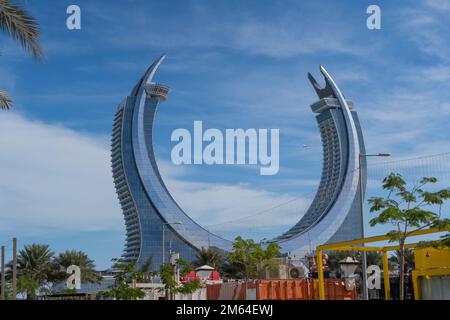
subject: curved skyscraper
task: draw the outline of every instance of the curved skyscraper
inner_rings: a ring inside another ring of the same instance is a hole
[[[153,82],[153,78],[164,57],[163,55],[153,63],[128,96],[118,107],[114,121],[112,144],[112,167],[115,186],[125,219],[127,236],[124,258],[129,261],[137,261],[140,266],[151,257],[153,269],[157,269],[163,261],[168,262],[169,250],[180,253],[181,258],[191,261],[202,247],[216,247],[227,251],[231,249],[232,243],[204,229],[189,217],[176,203],[166,188],[159,172],[154,153],[152,138],[154,120],[158,104],[167,99],[170,89],[166,86]],[[301,255],[320,244],[357,238],[361,236],[359,198],[359,174],[363,174],[363,184],[366,180],[365,161],[361,171],[358,165],[359,153],[364,153],[364,144],[358,118],[355,111],[351,111],[352,103],[346,100],[333,80],[322,66],[321,71],[325,78],[326,88],[321,88],[310,74],[309,78],[320,99],[311,105],[312,111],[317,114],[316,118],[320,129],[324,155],[322,175],[318,191],[309,209],[296,225],[282,235],[272,240],[280,244],[283,252],[289,252]]]
[[[137,261],[139,265],[143,264],[151,257],[153,269],[158,268],[162,261],[169,262],[169,250],[179,253],[182,258],[191,261],[195,258],[196,251],[203,247],[217,247],[228,251],[231,247],[231,242],[221,238],[205,230],[184,213],[171,196],[161,178],[155,158],[152,139],[154,119],[158,104],[166,99],[170,91],[169,87],[153,82],[155,73],[165,57],[161,56],[158,60],[153,63],[129,95],[118,107],[114,122],[112,144],[112,166],[114,182],[126,223],[126,243],[124,258],[129,261]]]
[[[361,160],[361,168],[359,168],[359,155],[365,153],[364,141],[357,113],[353,110],[353,103],[346,99],[334,81],[325,69],[321,66],[320,70],[325,79],[325,87],[322,89],[310,73],[308,77],[320,99],[311,105],[312,111],[317,114],[316,119],[320,130],[323,149],[323,165],[321,178],[318,190],[308,210],[298,223],[285,233],[271,241],[277,241],[285,252],[293,253],[299,256],[311,251],[317,246],[326,243],[356,239],[362,236],[360,212],[360,197],[361,187],[359,183],[361,173],[364,193],[366,181],[366,162],[363,156]]]

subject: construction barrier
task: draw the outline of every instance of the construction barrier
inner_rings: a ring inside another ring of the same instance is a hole
[[[207,299],[210,300],[298,300],[319,300],[318,279],[299,279],[297,280],[260,280],[250,281],[246,283],[238,282],[230,282],[221,284],[207,285]],[[356,300],[356,289],[346,291],[344,281],[340,279],[326,279],[325,284],[325,291],[326,299],[331,300]]]
[[[227,282],[227,283],[207,285],[207,300],[246,300],[246,283],[238,282]]]

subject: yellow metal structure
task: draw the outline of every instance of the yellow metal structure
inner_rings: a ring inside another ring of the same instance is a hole
[[[325,300],[324,280],[323,271],[323,251],[349,251],[353,250],[358,251],[377,251],[382,253],[383,270],[384,278],[385,300],[391,300],[391,295],[389,279],[388,259],[387,252],[400,249],[398,245],[379,247],[372,247],[360,246],[363,244],[390,240],[390,236],[382,235],[354,240],[329,244],[321,245],[316,248],[317,256],[318,275],[319,285],[319,300]],[[417,236],[444,232],[447,230],[431,229],[425,229],[408,233],[407,237]],[[423,270],[415,270],[413,273],[413,282],[416,299],[418,298],[416,292],[418,293],[417,279],[419,276],[423,276]],[[405,248],[413,249],[417,247],[417,242],[412,244],[405,244]],[[449,273],[445,274],[450,274],[450,269],[446,269]],[[450,262],[446,264],[447,268],[450,264]],[[442,268],[440,269],[442,273]],[[415,281],[414,276],[416,276]]]
[[[415,261],[415,269],[412,273],[412,277],[415,299],[418,300],[422,299],[421,291],[419,284],[419,278],[423,277],[424,281],[429,280],[433,276],[441,276],[450,275],[450,249],[421,248],[414,251]]]

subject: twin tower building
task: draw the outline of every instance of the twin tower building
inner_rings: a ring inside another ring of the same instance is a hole
[[[161,56],[149,68],[130,93],[118,107],[115,116],[112,137],[111,161],[115,187],[124,216],[126,228],[126,242],[123,258],[128,261],[137,261],[138,265],[145,264],[151,257],[153,269],[158,269],[163,262],[169,263],[169,250],[179,253],[181,258],[190,261],[195,259],[197,252],[203,248],[213,247],[226,251],[232,250],[232,242],[208,231],[192,219],[175,201],[164,184],[156,163],[152,139],[155,116],[158,105],[167,99],[170,90],[168,86],[156,83],[153,79],[165,56]],[[360,212],[360,192],[364,192],[366,180],[366,164],[363,157],[359,168],[359,156],[364,153],[364,142],[357,114],[353,109],[353,103],[346,99],[334,81],[325,69],[321,67],[321,72],[325,79],[325,88],[321,87],[309,73],[308,77],[320,100],[311,104],[311,109],[315,114],[320,131],[323,148],[323,165],[320,183],[316,194],[308,210],[292,228],[272,240],[281,246],[282,252],[301,257],[314,250],[316,246],[326,243],[360,238],[362,234]],[[359,184],[361,174],[363,185]]]

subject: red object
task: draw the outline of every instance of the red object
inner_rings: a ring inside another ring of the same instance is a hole
[[[219,280],[221,279],[220,274],[218,271],[213,271],[209,277],[209,280]]]
[[[200,279],[196,272],[195,271],[191,271],[191,272],[183,277],[182,282],[187,282],[193,280],[199,280],[200,282]],[[217,271],[213,271],[209,277],[208,280],[220,280],[221,278],[220,273]]]
[[[184,276],[182,281],[185,282],[191,281],[194,280],[199,280],[200,282],[200,278],[198,276],[195,271],[191,271],[190,273]]]

